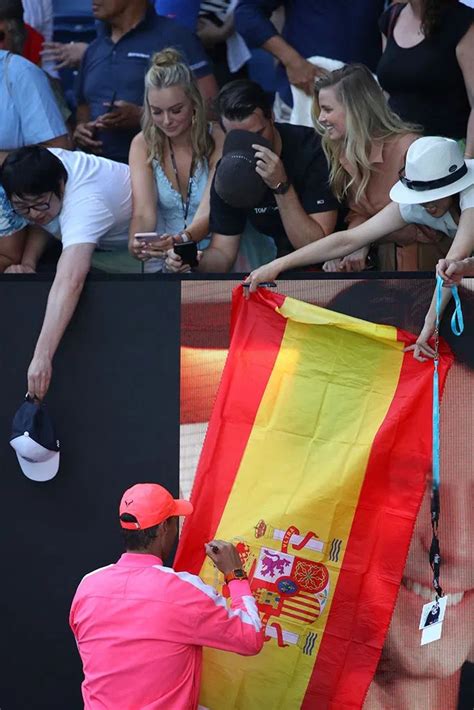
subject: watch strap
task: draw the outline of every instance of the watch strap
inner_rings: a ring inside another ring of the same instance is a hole
[[[289,180],[287,178],[287,180],[279,182],[276,186],[276,187],[271,190],[275,194],[279,194],[279,195],[287,193],[289,189],[291,184]]]
[[[229,582],[236,580],[246,580],[249,578],[243,569],[235,569],[229,573],[224,576],[224,578],[225,584],[229,584]]]

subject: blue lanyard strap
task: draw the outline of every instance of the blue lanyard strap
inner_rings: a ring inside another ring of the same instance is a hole
[[[460,299],[457,286],[452,286],[451,290],[455,305],[454,312],[451,319],[451,327],[452,331],[456,336],[460,336],[464,329],[464,323]],[[440,314],[443,285],[443,280],[438,275],[436,286],[436,333],[438,333],[441,314]]]
[[[462,311],[461,304],[458,292],[457,286],[452,286],[452,294],[454,299],[455,305],[455,309],[451,319],[451,327],[452,331],[456,336],[460,336],[464,329],[464,323]]]
[[[440,414],[439,409],[440,405],[439,396],[439,329],[441,314],[441,303],[443,284],[443,280],[437,276],[436,293],[436,314],[434,367],[433,376],[433,406],[432,423],[433,433],[432,466],[431,516],[432,538],[429,554],[430,565],[433,571],[433,584],[437,598],[444,595],[439,583],[439,576],[441,560],[438,532],[440,505],[439,491],[440,485]],[[464,329],[463,315],[457,286],[453,286],[451,289],[455,307],[451,320],[451,329],[456,336],[460,336]]]

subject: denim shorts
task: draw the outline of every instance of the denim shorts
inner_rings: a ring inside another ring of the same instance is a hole
[[[27,221],[15,213],[5,193],[4,189],[0,186],[0,238],[3,237],[8,236],[21,229],[27,225]]]

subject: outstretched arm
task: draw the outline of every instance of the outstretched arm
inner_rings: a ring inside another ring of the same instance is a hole
[[[69,246],[63,252],[58,263],[56,275],[49,294],[43,325],[36,345],[34,355],[28,370],[28,393],[33,397],[43,399],[48,390],[52,374],[52,360],[63,335],[73,315],[81,294],[86,276],[90,268],[91,258],[96,244],[83,243]]]
[[[470,29],[466,32],[456,48],[456,55],[463,75],[466,91],[471,109],[466,130],[466,139],[465,158],[474,158],[474,78],[472,69],[474,62],[474,25],[471,25]]]
[[[349,254],[363,246],[367,245],[404,226],[405,222],[401,217],[399,208],[396,203],[390,203],[376,215],[362,224],[352,229],[335,233],[308,245],[257,269],[250,274],[245,283],[250,285],[250,292],[255,291],[259,283],[273,281],[283,271],[322,262]]]
[[[280,0],[241,0],[236,7],[235,13],[236,29],[244,38],[250,48],[261,47],[269,52],[283,64],[286,70],[289,82],[311,95],[315,77],[321,73],[321,69],[309,62],[279,34],[275,26],[270,19],[273,12],[285,3]],[[313,55],[318,55],[317,48],[314,48]]]
[[[468,258],[474,250],[474,208],[468,208],[461,213],[458,229],[452,245],[445,259],[439,261],[436,268],[436,272],[443,280],[448,287],[460,282],[462,276],[474,275],[474,269],[471,265],[472,260]],[[413,350],[414,358],[422,362],[429,358],[433,358],[435,353],[429,342],[435,331],[436,319],[436,292],[435,292],[425,319],[424,325],[414,346],[409,346],[406,350]],[[451,298],[451,288],[443,288],[440,309],[441,316]]]

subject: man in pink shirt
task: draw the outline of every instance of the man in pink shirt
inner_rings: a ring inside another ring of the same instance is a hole
[[[192,710],[198,705],[203,645],[247,655],[257,654],[263,645],[263,634],[257,608],[235,547],[229,543],[214,539],[206,545],[206,554],[223,574],[230,593],[230,608],[222,596],[196,576],[164,567],[162,561],[170,554],[178,532],[178,516],[192,514],[192,505],[187,501],[173,499],[169,492],[157,483],[137,484],[125,492],[120,503],[120,523],[124,532],[126,551],[117,562],[87,574],[80,583],[71,606],[70,622],[83,663],[84,679],[82,690],[85,710]]]

